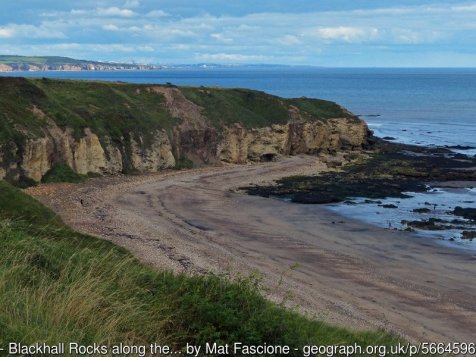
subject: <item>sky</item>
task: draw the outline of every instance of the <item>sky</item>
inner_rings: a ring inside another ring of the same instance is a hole
[[[474,67],[476,63],[476,1],[370,0],[139,0],[71,1],[67,0],[4,0],[0,17],[0,54],[37,55],[54,55],[93,60],[164,64],[221,63],[226,64],[251,63],[306,65],[337,67]]]

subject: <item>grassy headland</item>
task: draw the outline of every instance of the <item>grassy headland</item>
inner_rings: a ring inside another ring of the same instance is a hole
[[[237,125],[247,128],[259,128],[292,122],[320,122],[333,118],[342,118],[343,122],[359,125],[358,118],[333,102],[307,98],[285,99],[254,90],[195,87],[177,87],[171,84],[160,85],[113,82],[64,80],[41,78],[18,78],[0,77],[2,92],[0,96],[0,177],[23,187],[40,181],[45,174],[56,165],[69,165],[74,171],[85,175],[89,172],[102,173],[128,173],[174,167],[174,159],[178,168],[190,166],[190,160],[196,166],[216,161],[220,140],[226,138],[227,128]],[[278,149],[283,152],[288,148],[284,144]],[[55,175],[57,181],[62,175]]]
[[[110,243],[74,232],[62,223],[54,213],[17,189],[0,180],[0,244],[2,248],[2,258],[0,262],[0,346],[12,341],[25,343],[46,342],[50,343],[72,341],[87,344],[93,343],[110,344],[124,342],[131,344],[165,343],[179,350],[187,343],[202,344],[206,342],[258,344],[262,343],[298,346],[309,344],[350,344],[356,342],[363,345],[392,344],[399,340],[383,332],[354,332],[332,326],[304,316],[268,301],[261,294],[256,279],[230,280],[216,275],[194,276],[154,270],[140,263],[124,250]]]
[[[94,62],[74,59],[66,57],[54,56],[28,56],[6,55],[0,55],[0,64],[13,65],[34,65],[39,66],[48,65],[52,66],[69,65],[78,65],[84,63],[97,63],[99,62]]]
[[[153,66],[144,66],[133,64],[102,62],[75,59],[67,57],[57,56],[30,56],[8,55],[0,55],[0,65],[6,65],[11,67],[11,70],[21,70],[19,71],[28,70],[59,70],[70,69],[73,67],[89,70],[100,70],[123,69],[140,69],[144,68],[147,69],[155,67]]]
[[[52,120],[62,128],[71,128],[77,136],[83,136],[85,128],[89,128],[99,136],[107,136],[117,141],[131,133],[146,135],[158,129],[170,129],[180,121],[179,117],[174,119],[165,107],[165,99],[162,94],[147,90],[151,85],[105,82],[0,77],[0,84],[2,91],[0,98],[0,144],[13,140],[20,140],[26,136],[38,136],[47,125],[47,120]],[[333,102],[314,99],[284,99],[258,91],[241,89],[227,89],[196,87],[180,87],[179,90],[190,100],[201,107],[210,123],[217,127],[232,123],[240,123],[247,127],[259,127],[286,122],[290,119],[289,106],[295,106],[301,109],[302,114],[311,120],[322,120],[339,117],[352,117],[352,115]]]

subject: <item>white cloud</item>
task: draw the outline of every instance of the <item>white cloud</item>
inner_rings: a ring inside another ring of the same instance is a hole
[[[143,33],[149,37],[153,37],[158,39],[163,40],[167,38],[184,37],[195,38],[199,35],[191,29],[184,26],[180,26],[177,24],[164,25],[160,26],[155,24],[145,24],[142,29]]]
[[[131,57],[133,51],[156,52],[158,62],[166,58],[180,58],[181,63],[189,60],[234,62],[273,61],[283,63],[290,59],[320,65],[340,65],[335,59],[352,57],[356,65],[377,54],[383,58],[390,53],[400,57],[404,53],[428,52],[432,49],[440,48],[446,51],[476,52],[474,42],[476,31],[475,21],[476,1],[449,1],[445,4],[392,7],[380,1],[382,7],[368,9],[297,12],[267,12],[217,16],[202,14],[174,16],[169,15],[170,2],[149,1],[156,5],[151,8],[147,6],[148,1],[130,0],[87,0],[75,9],[42,13],[44,22],[29,25],[9,24],[0,24],[0,42],[10,45],[13,49],[21,47],[15,38],[60,38],[68,36],[72,43],[83,43],[88,45],[63,50],[56,48],[56,53],[80,54],[84,57],[95,58],[94,52],[111,54],[111,58],[120,58],[105,48],[91,45],[96,42],[111,43],[113,49]],[[37,45],[39,41],[30,41],[30,46]],[[22,39],[21,44],[28,44],[27,40]],[[317,55],[317,47],[322,52]],[[56,43],[56,40],[43,42]]]
[[[155,50],[156,49],[152,46],[145,45],[143,46],[138,46],[137,49],[138,51],[145,52],[154,52]]]
[[[226,36],[222,33],[213,33],[209,36],[219,42],[224,43],[228,43],[228,44],[233,42],[233,39]]]
[[[136,8],[140,6],[140,4],[139,0],[126,0],[126,3],[125,1],[124,7],[129,8]]]
[[[149,12],[148,12],[146,16],[149,17],[156,17],[156,18],[169,16],[170,15],[166,12],[162,10],[153,10]]]
[[[70,12],[71,15],[80,16],[88,14],[88,11],[79,9],[72,9]]]
[[[96,11],[97,15],[101,16],[122,17],[133,17],[137,15],[137,13],[129,9],[124,9],[116,7],[111,7],[107,8],[97,8]]]
[[[298,45],[302,43],[302,42],[297,36],[291,35],[284,35],[278,39],[279,43],[283,44],[284,45],[290,45],[288,46],[294,45]]]
[[[126,52],[124,53],[139,52],[149,52],[154,51],[153,47],[145,45],[141,45],[139,46],[122,44],[112,43],[107,44],[81,43],[57,43],[59,44],[40,45],[32,46],[33,49],[37,48],[50,51],[67,50],[71,50],[90,51],[103,53]]]
[[[401,28],[395,28],[390,31],[394,40],[398,43],[409,44],[413,44],[432,43],[443,38],[445,36],[438,31],[436,31],[429,29],[420,30],[416,30]]]
[[[451,7],[451,10],[459,12],[475,12],[476,10],[476,4],[462,4],[464,5],[459,5]]]
[[[120,29],[119,27],[113,24],[107,24],[101,27],[103,28],[103,29],[107,31],[119,31]]]
[[[10,38],[14,36],[14,32],[13,29],[4,27],[0,27],[0,38]]]
[[[199,53],[195,54],[195,59],[206,61],[222,61],[226,62],[235,61],[237,62],[248,61],[264,60],[268,58],[268,56],[258,55],[233,54],[230,53]]]
[[[358,27],[339,26],[335,27],[323,27],[310,30],[306,33],[312,36],[316,36],[324,40],[336,41],[353,42],[358,42],[371,40],[376,39],[379,35],[379,29],[372,27]]]
[[[24,38],[47,39],[55,39],[66,38],[66,35],[62,32],[54,28],[51,28],[43,25],[37,26],[26,24],[10,24],[0,27],[0,38]]]

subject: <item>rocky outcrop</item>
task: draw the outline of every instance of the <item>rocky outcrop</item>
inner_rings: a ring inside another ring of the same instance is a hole
[[[71,130],[63,131],[52,122],[50,122],[44,137],[25,140],[24,144],[20,148],[13,146],[6,146],[0,147],[0,179],[7,177],[14,182],[22,176],[38,182],[56,163],[67,163],[76,173],[85,175],[89,173],[106,174],[117,174],[126,171],[153,172],[163,169],[175,167],[175,160],[167,133],[163,130],[155,133],[153,143],[146,148],[141,137],[125,139],[121,145],[113,144],[111,138],[106,138],[101,142],[98,136],[87,127],[84,131],[84,136],[78,139],[73,138]],[[5,160],[7,156],[11,160]]]
[[[175,158],[172,152],[172,147],[167,134],[165,131],[159,131],[154,135],[154,139],[150,147],[146,148],[141,137],[138,142],[131,137],[131,155],[132,169],[141,172],[155,172],[159,170],[175,167]]]
[[[249,161],[264,161],[272,159],[280,155],[314,154],[323,150],[332,151],[343,149],[354,149],[361,148],[366,142],[369,132],[366,124],[361,121],[350,120],[346,118],[340,118],[326,121],[315,121],[311,122],[301,121],[292,122],[284,125],[274,125],[270,127],[251,129],[247,129],[239,125],[223,130],[222,137],[217,150],[220,160],[233,163],[243,163]]]

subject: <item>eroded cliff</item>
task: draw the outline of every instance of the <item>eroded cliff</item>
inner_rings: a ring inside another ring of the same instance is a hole
[[[42,177],[57,164],[65,163],[78,174],[112,174],[124,172],[153,172],[168,168],[174,168],[179,160],[187,160],[197,166],[224,162],[239,163],[273,159],[277,156],[361,148],[366,145],[369,133],[365,123],[334,103],[304,98],[298,99],[284,99],[251,90],[162,86],[91,82],[81,82],[38,79],[2,78],[0,83],[5,90],[0,95],[0,177],[13,182],[21,180],[41,181]]]

